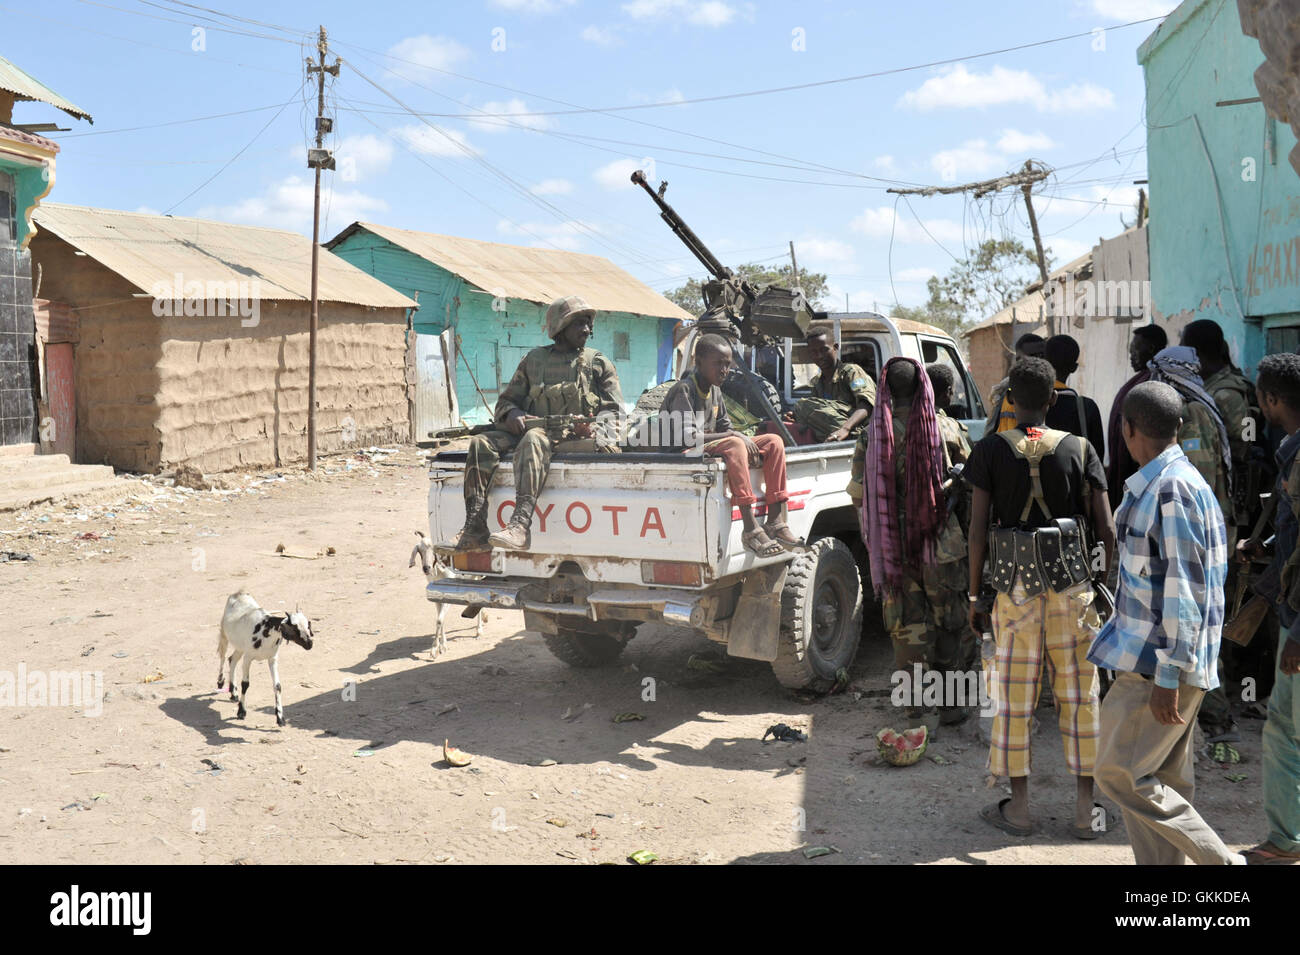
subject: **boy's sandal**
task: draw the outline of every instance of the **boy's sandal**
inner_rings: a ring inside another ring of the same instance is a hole
[[[1256,847],[1242,851],[1248,865],[1294,865],[1300,863],[1300,854],[1288,854],[1274,846],[1269,842],[1264,842]]]
[[[788,522],[783,521],[778,523],[770,523],[763,525],[763,529],[769,538],[781,546],[784,550],[792,552],[799,552],[807,549],[807,545],[804,539],[798,538],[789,541],[777,535],[782,531],[788,531]]]
[[[742,534],[742,543],[745,549],[759,557],[766,558],[778,556],[784,552],[784,548],[777,542],[768,537],[762,527],[757,527],[753,530]]]

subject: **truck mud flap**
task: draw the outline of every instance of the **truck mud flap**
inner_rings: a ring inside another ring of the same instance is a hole
[[[735,610],[726,627],[727,655],[771,663],[777,658],[780,638],[781,596],[788,565],[784,563],[758,569],[747,574]]]

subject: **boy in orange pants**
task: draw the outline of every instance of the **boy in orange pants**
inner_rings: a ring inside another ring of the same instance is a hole
[[[705,453],[720,456],[724,462],[732,502],[740,511],[744,527],[742,542],[746,549],[761,557],[772,557],[804,546],[802,542],[788,528],[785,453],[782,438],[771,434],[761,434],[751,438],[734,431],[726,410],[720,386],[730,370],[733,354],[730,344],[719,335],[703,335],[695,346],[695,368],[681,379],[665,396],[660,413],[678,413],[689,426],[682,429],[688,445],[702,445]],[[750,469],[762,467],[767,513],[766,521],[761,527],[753,516],[753,505],[757,499],[750,478]]]

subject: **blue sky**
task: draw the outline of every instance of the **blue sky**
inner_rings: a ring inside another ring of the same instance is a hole
[[[725,263],[781,259],[794,239],[801,267],[828,273],[836,307],[864,308],[919,304],[928,275],[945,273],[961,250],[993,235],[1031,239],[1018,192],[979,202],[936,196],[897,204],[885,181],[945,185],[997,176],[1034,157],[1059,170],[1035,198],[1043,233],[1059,265],[1121,229],[1145,174],[1144,85],[1134,52],[1156,23],[1120,28],[1121,23],[1165,14],[1176,5],[1166,0],[1004,0],[1000,3],[689,0],[482,0],[466,2],[299,3],[223,0],[209,9],[293,30],[244,24],[169,0],[49,0],[41,4],[0,3],[0,52],[95,116],[95,125],[66,120],[52,201],[214,218],[311,232],[311,179],[304,160],[316,95],[302,84],[308,34],[324,23],[344,67],[329,89],[339,170],[326,176],[324,240],[357,219],[523,245],[551,246],[604,255],[658,290],[670,289],[702,271],[661,223],[649,198],[627,181],[630,170],[652,160],[655,177],[670,180],[669,200]],[[891,70],[1081,33],[1081,38],[891,75],[711,102],[681,102]],[[41,104],[18,104],[15,122],[49,121],[54,111]]]

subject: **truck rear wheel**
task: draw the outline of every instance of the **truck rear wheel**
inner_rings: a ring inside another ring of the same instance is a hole
[[[790,564],[781,598],[781,625],[777,658],[771,664],[775,676],[782,685],[796,689],[827,690],[834,684],[836,672],[851,665],[861,637],[862,617],[862,594],[857,565],[849,548],[836,538],[827,537],[814,542],[807,553],[800,555]]]
[[[578,627],[568,623],[557,622],[557,634],[542,633],[544,641],[552,654],[570,666],[578,668],[588,668],[609,665],[616,661],[635,632],[635,623],[621,622],[593,623]]]

